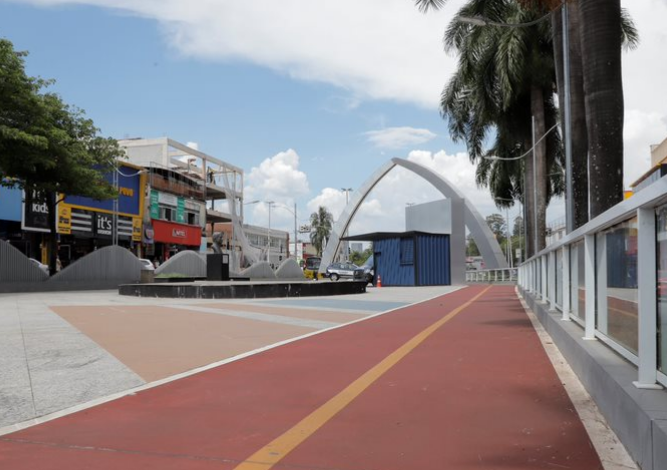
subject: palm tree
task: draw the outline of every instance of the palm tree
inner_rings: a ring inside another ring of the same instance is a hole
[[[527,211],[527,227],[530,233],[535,233],[537,222],[537,242],[531,235],[527,252],[532,253],[543,248],[546,225],[546,206],[552,193],[557,193],[562,189],[560,140],[556,133],[550,133],[548,138],[537,143],[534,169],[532,155],[525,155],[532,147],[532,118],[535,117],[535,133],[539,138],[556,122],[557,112],[552,92],[555,82],[553,66],[551,36],[548,24],[543,23],[527,28],[478,27],[458,21],[458,17],[471,17],[480,16],[499,23],[523,23],[534,20],[541,12],[522,9],[516,2],[509,0],[490,2],[472,0],[457,13],[457,19],[450,24],[445,35],[445,48],[459,52],[458,70],[443,91],[441,105],[442,117],[448,120],[450,133],[454,140],[465,141],[472,161],[477,163],[477,183],[489,187],[494,198],[501,201],[498,207],[511,206],[515,197],[521,199]],[[489,149],[483,149],[487,136],[495,134],[495,141]],[[509,161],[487,159],[492,155]],[[550,182],[550,174],[557,175]]]
[[[541,73],[542,79],[531,80],[530,110],[537,118],[536,134],[540,135],[556,121],[556,108],[551,96],[551,86],[558,85],[560,103],[564,102],[562,64],[561,0],[517,0],[523,8],[517,8],[517,2],[506,0],[470,0],[457,16],[480,16],[502,23],[523,23],[552,10],[552,31],[538,27],[505,29],[506,34],[498,34],[497,28],[475,28],[453,21],[446,32],[446,46],[470,57],[459,61],[459,70],[443,93],[442,107],[443,117],[448,117],[450,132],[454,139],[465,140],[472,159],[492,154],[502,157],[531,146],[527,144],[525,124],[521,130],[519,123],[525,120],[521,94],[535,70]],[[588,221],[588,170],[589,138],[587,127],[599,125],[585,99],[578,2],[569,2],[572,130],[572,158],[575,228]],[[524,163],[491,161],[478,159],[477,182],[489,187],[495,198],[521,197],[527,210],[525,217],[529,234],[533,231],[533,209],[532,162],[529,158]],[[538,160],[538,231],[544,233],[543,210],[551,194],[560,194],[564,186],[562,152],[559,136],[555,133],[546,140],[546,164],[544,164],[544,146],[537,146]],[[633,47],[638,43],[637,30],[623,9],[620,29],[612,29],[626,46]],[[591,193],[599,202],[604,199],[609,207],[615,203],[614,195],[622,194],[613,182],[607,190],[605,181],[593,181]],[[443,6],[446,0],[414,0],[422,11]],[[482,144],[490,128],[496,129],[496,143],[486,152],[482,152]],[[605,162],[608,172],[622,167],[622,161],[611,159]],[[494,108],[493,92],[503,95],[501,108]],[[554,49],[550,55],[542,46],[547,44]],[[528,253],[532,252],[533,237],[529,237]],[[592,172],[597,179],[605,177],[599,172]],[[615,178],[622,182],[622,173],[616,172]],[[608,125],[608,129],[618,129],[618,124]],[[542,106],[544,106],[544,121],[540,120]],[[622,139],[622,132],[616,132],[614,137]],[[611,197],[603,196],[604,191],[608,191]],[[499,68],[492,67],[499,60]],[[538,46],[525,41],[536,41]],[[597,152],[597,162],[602,154]],[[480,102],[471,105],[470,100]]]
[[[612,182],[611,199],[603,197],[610,208],[621,194],[618,190],[618,184],[622,184],[622,173],[617,172],[618,167],[622,170],[622,159],[618,161],[619,151],[622,155],[622,133],[611,130],[604,122],[595,117],[594,107],[588,106],[584,85],[584,68],[582,54],[584,40],[582,35],[592,33],[593,28],[583,32],[580,8],[580,2],[568,2],[570,85],[570,97],[572,144],[572,163],[574,214],[574,229],[588,222],[589,210],[588,204],[589,194],[589,153],[598,160],[600,153],[590,151],[588,126],[593,126],[599,129],[604,128],[603,133],[615,132],[616,140],[606,139],[605,142],[616,146],[615,156],[617,161],[608,160],[607,164],[615,166],[607,168],[609,174],[613,174],[616,181]],[[610,29],[620,36],[620,44],[617,37],[612,43],[602,42],[604,48],[613,44],[616,53],[620,54],[621,44],[627,49],[634,49],[639,41],[639,35],[633,22],[626,10],[621,8],[620,19],[620,31],[615,25]],[[554,33],[554,55],[556,66],[559,96],[559,102],[564,103],[563,80],[562,21],[560,11],[554,11],[551,22]],[[596,204],[601,201],[599,189],[606,193],[608,176],[597,171],[592,173],[591,193]],[[612,107],[619,113],[622,127],[622,92],[614,96],[618,102]],[[589,63],[601,45],[597,45],[593,50],[589,48]],[[606,209],[591,207],[591,215],[596,215]],[[611,21],[604,16],[594,15],[594,21],[600,20]],[[592,99],[595,103],[599,96],[589,87],[588,92],[594,95]],[[619,80],[615,85],[604,83],[614,89],[622,86]],[[615,12],[612,19],[615,23],[618,19]],[[604,11],[608,6],[596,6]],[[553,2],[553,0],[539,0],[543,2]],[[620,79],[620,75],[615,75],[613,79]],[[590,147],[598,147],[592,141]],[[591,39],[587,37],[586,41],[590,44]],[[620,61],[615,65],[620,67]],[[605,77],[604,81],[611,77]],[[619,125],[617,120],[615,127]]]
[[[311,228],[310,237],[311,242],[315,248],[319,257],[321,255],[331,232],[333,223],[333,215],[324,207],[319,205],[317,212],[312,213],[310,217]]]

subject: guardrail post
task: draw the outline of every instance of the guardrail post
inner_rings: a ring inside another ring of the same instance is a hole
[[[585,235],[585,242],[584,259],[585,267],[585,289],[586,293],[585,306],[585,331],[584,340],[596,340],[595,335],[595,235]]]
[[[540,256],[541,274],[541,281],[540,292],[542,301],[546,303],[548,301],[547,290],[547,285],[548,275],[547,271],[548,263],[548,256]]]
[[[548,267],[548,288],[549,310],[555,312],[556,308],[556,251],[551,251],[548,256],[549,260]]]
[[[597,274],[596,281],[597,289],[596,293],[597,317],[597,330],[606,335],[608,334],[608,281],[607,250],[607,242],[605,234],[596,237],[596,264]]]
[[[563,298],[562,313],[561,321],[570,321],[570,308],[571,310],[570,302],[571,298],[570,275],[571,262],[570,261],[570,245],[565,245],[562,250],[562,264],[563,268],[562,270],[563,274],[562,285]]]
[[[655,211],[651,208],[641,208],[637,210],[638,222],[638,290],[639,333],[638,354],[639,359],[638,370],[638,380],[632,383],[639,389],[662,389],[663,387],[657,383],[656,377],[657,363],[657,304],[656,294],[657,290],[656,275],[656,234]]]

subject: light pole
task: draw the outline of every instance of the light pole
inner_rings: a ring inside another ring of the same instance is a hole
[[[270,257],[271,239],[270,241],[271,235],[270,236],[271,228],[271,208],[274,203],[274,201],[269,200],[264,202],[268,205],[268,219],[267,240],[267,261],[270,265]]]
[[[285,205],[280,203],[275,203],[277,207],[283,208],[284,209],[288,211],[294,215],[294,258],[296,262],[297,260],[297,206],[296,202],[294,202],[294,210],[291,209]]]
[[[344,257],[345,261],[349,261],[349,245],[347,240],[345,240],[344,247]],[[352,188],[341,188],[341,190],[345,192],[346,198],[346,208],[349,202],[349,193],[354,189]],[[346,229],[344,236],[345,238],[347,235],[347,231]]]

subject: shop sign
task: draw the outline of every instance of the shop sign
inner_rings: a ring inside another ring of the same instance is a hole
[[[186,222],[185,217],[185,202],[184,198],[180,197],[179,196],[177,204],[176,221],[178,223],[184,223]]]
[[[117,202],[118,212],[125,215],[138,216],[142,215],[140,200],[143,193],[143,179],[141,178],[140,171],[134,167],[126,166],[121,163],[118,169],[118,193]],[[69,205],[86,210],[114,212],[114,199],[110,199],[99,201],[87,197],[66,195],[64,201]],[[108,183],[113,184],[113,173],[109,172],[103,176]]]
[[[168,193],[160,192],[159,194],[158,203],[163,204],[176,207],[178,203],[178,199],[177,196]]]
[[[199,246],[201,242],[201,228],[188,225],[184,225],[158,220],[153,220],[153,225],[155,233],[155,241],[157,242],[168,243],[191,246]]]
[[[150,217],[154,219],[159,219],[160,215],[159,205],[160,193],[157,191],[152,189],[150,195]]]
[[[132,240],[135,242],[141,242],[142,240],[142,219],[138,217],[132,219]]]
[[[72,224],[72,208],[62,203],[58,205],[58,233],[65,235],[71,234]]]
[[[0,220],[17,222],[21,222],[22,218],[22,204],[23,194],[21,190],[15,187],[6,187],[0,186]],[[3,184],[9,184],[10,180],[3,179]]]
[[[49,218],[56,215],[50,215],[47,203],[45,202],[45,198],[40,196],[39,192],[25,193],[24,191],[24,199],[22,211],[22,229],[26,231],[45,232],[50,232]]]
[[[149,223],[144,226],[142,243],[143,242],[145,244],[150,245],[154,244],[155,232],[152,224]]]
[[[101,235],[111,236],[113,229],[113,216],[108,214],[96,213],[96,234]]]

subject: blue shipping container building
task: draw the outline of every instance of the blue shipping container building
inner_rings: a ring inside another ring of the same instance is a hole
[[[451,277],[450,236],[446,234],[432,234],[420,232],[388,233],[384,232],[360,235],[345,238],[348,240],[373,242],[374,267],[376,276],[380,275],[383,286],[414,286],[451,285]]]

